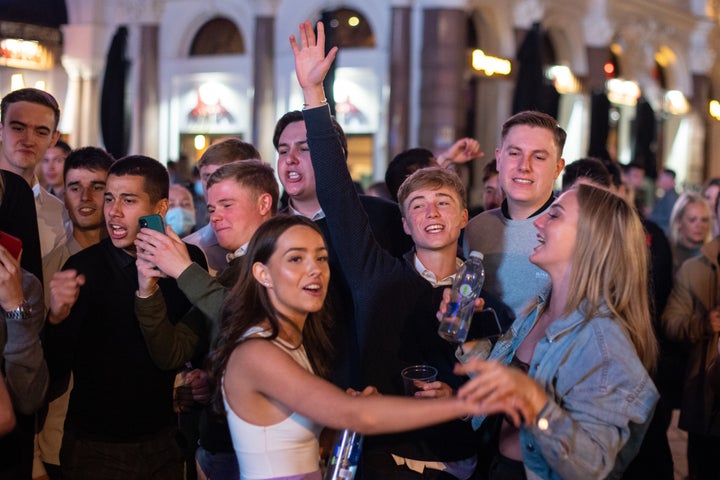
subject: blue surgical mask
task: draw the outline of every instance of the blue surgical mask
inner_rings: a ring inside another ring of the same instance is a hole
[[[195,223],[195,215],[193,211],[180,207],[175,207],[168,210],[165,219],[166,223],[171,227],[173,231],[181,237],[190,233]]]
[[[204,192],[203,185],[201,180],[196,180],[193,184],[193,188],[195,195],[200,196],[204,196]]]

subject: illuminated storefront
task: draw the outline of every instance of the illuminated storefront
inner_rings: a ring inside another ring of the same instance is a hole
[[[63,93],[67,83],[61,68],[56,68],[58,59],[62,46],[62,35],[58,29],[31,25],[0,21],[0,97],[11,91],[26,87],[33,87],[54,92],[59,91]],[[64,95],[60,95],[60,101]]]

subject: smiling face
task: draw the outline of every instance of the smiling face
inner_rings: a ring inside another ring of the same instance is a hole
[[[316,199],[315,178],[307,142],[307,132],[304,122],[299,121],[288,124],[279,136],[278,147],[277,173],[284,189],[292,199],[300,201],[308,201]]]
[[[510,214],[513,219],[522,219],[527,218],[540,208],[550,197],[552,193],[554,180],[558,177],[564,166],[564,161],[560,156],[552,131],[541,127],[534,127],[520,124],[513,127],[509,130],[500,148],[496,150],[497,166],[499,173],[500,185],[507,198]]]
[[[678,224],[678,236],[680,243],[689,248],[696,248],[702,245],[706,240],[708,236],[710,228],[710,210],[705,203],[688,203]]]
[[[55,144],[60,134],[55,129],[55,116],[53,110],[46,106],[31,102],[21,101],[10,104],[0,126],[0,139],[2,143],[2,155],[0,159],[0,167],[22,176],[30,183],[34,175],[35,166],[40,162],[49,147]]]
[[[270,215],[271,196],[266,193],[259,196],[250,189],[239,184],[234,180],[230,179],[214,183],[208,188],[208,211],[210,215],[210,223],[220,246],[229,251],[234,251],[247,243],[257,229]]]
[[[78,169],[72,168],[67,171],[64,194],[65,204],[74,227],[83,230],[91,230],[102,228],[103,222],[103,206],[107,175],[107,171],[101,170]]]
[[[558,280],[570,272],[577,235],[579,212],[579,205],[577,199],[577,192],[572,189],[563,194],[550,206],[548,210],[533,222],[538,231],[537,236],[539,244],[534,249],[529,258],[531,262],[547,272],[553,280],[554,284],[559,284]]]
[[[428,250],[440,250],[450,247],[455,249],[461,231],[468,223],[468,212],[463,206],[455,190],[447,186],[443,186],[437,189],[422,188],[412,191],[403,202],[403,226],[406,233],[412,237],[417,251]]]
[[[154,214],[158,214],[164,217],[168,207],[167,199],[162,199],[155,203],[151,202],[150,195],[144,190],[145,182],[144,177],[136,175],[125,175],[119,176],[110,174],[107,179],[106,190],[104,196],[104,214],[108,232],[114,246],[134,255],[135,250],[134,241],[139,230],[138,220],[141,216]]]
[[[253,266],[253,274],[256,280],[267,288],[269,297],[275,309],[298,326],[302,326],[308,314],[319,311],[322,307],[326,296],[330,273],[329,269],[327,248],[321,235],[309,227],[298,225],[289,228],[279,236],[274,252],[266,264],[256,262]]]

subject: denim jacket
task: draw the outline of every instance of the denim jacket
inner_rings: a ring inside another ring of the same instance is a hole
[[[658,393],[624,329],[611,318],[599,317],[585,321],[582,311],[576,311],[567,317],[558,319],[547,327],[546,334],[537,344],[531,360],[528,373],[548,394],[548,403],[540,410],[535,424],[520,427],[520,439],[523,461],[528,479],[566,479],[617,478],[636,454],[652,416]],[[538,307],[525,318],[518,318],[491,350],[489,342],[480,343],[471,351],[459,357],[462,363],[476,356],[509,364],[520,344],[533,327],[544,302],[540,297]],[[473,427],[478,429],[486,418],[473,418]]]

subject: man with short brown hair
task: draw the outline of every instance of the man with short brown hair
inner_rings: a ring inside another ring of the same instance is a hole
[[[54,146],[60,134],[57,129],[59,120],[60,110],[55,98],[47,92],[32,88],[23,88],[7,94],[0,103],[0,140],[2,144],[2,155],[0,155],[0,167],[21,176],[33,190],[37,215],[41,249],[41,255],[44,256],[66,240],[66,230],[69,226],[69,218],[61,201],[41,186],[35,174],[36,167],[42,160],[48,148]]]

